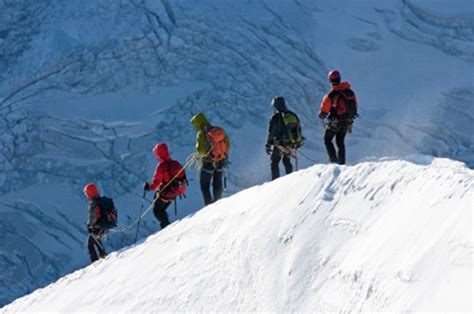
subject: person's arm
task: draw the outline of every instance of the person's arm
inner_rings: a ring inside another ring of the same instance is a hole
[[[322,100],[320,107],[319,118],[322,119],[326,118],[329,114],[331,112],[332,102],[328,95],[325,95]]]
[[[276,132],[277,131],[275,125],[275,116],[274,116],[270,119],[268,127],[268,133],[266,145],[269,146],[274,144],[274,139],[276,136],[277,135]]]
[[[97,211],[97,205],[96,201],[90,201],[89,206],[89,217],[87,225],[88,229],[91,229],[97,222],[96,209]]]
[[[198,131],[198,132],[196,136],[196,151],[199,157],[204,157],[209,153],[210,147],[209,142],[206,135],[205,131]]]

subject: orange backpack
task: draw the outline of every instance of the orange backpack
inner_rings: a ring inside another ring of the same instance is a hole
[[[217,127],[213,126],[206,130],[207,137],[211,145],[211,157],[214,161],[218,161],[226,159],[228,157],[229,147],[224,129]]]

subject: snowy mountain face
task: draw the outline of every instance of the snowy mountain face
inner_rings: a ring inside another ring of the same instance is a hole
[[[89,263],[84,249],[86,212],[82,189],[85,183],[93,181],[118,204],[121,228],[138,217],[142,185],[151,175],[156,162],[150,150],[157,141],[167,141],[174,157],[183,162],[193,150],[195,132],[189,122],[191,115],[200,111],[205,112],[214,124],[224,126],[233,141],[228,195],[269,178],[268,158],[263,151],[267,120],[271,114],[270,101],[276,95],[284,95],[290,108],[301,116],[306,140],[302,167],[327,160],[321,138],[322,128],[315,118],[321,97],[327,91],[326,72],[337,67],[358,94],[361,116],[347,142],[350,164],[371,157],[403,155],[415,152],[458,159],[472,167],[474,162],[472,133],[474,114],[472,65],[474,61],[474,16],[468,1],[378,1],[335,3],[331,1],[288,0],[270,1],[184,1],[151,0],[59,1],[50,0],[18,1],[0,1],[0,223],[0,304],[4,304]],[[188,198],[181,203],[176,220],[194,212],[203,205],[194,180]],[[131,244],[135,230],[110,235],[107,247],[115,249]],[[141,226],[141,237],[160,229],[149,214]]]
[[[408,160],[391,160],[362,163],[352,166],[317,165],[269,183],[251,188],[218,202],[150,237],[138,245],[112,254],[108,258],[76,272],[1,309],[0,313],[39,312],[177,312],[323,312],[345,313],[350,312],[472,312],[472,199],[474,172],[461,163],[448,160],[415,156]]]

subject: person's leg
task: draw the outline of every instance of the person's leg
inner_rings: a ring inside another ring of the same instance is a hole
[[[166,210],[172,202],[166,202],[159,198],[156,198],[154,202],[153,212],[155,216],[160,223],[161,229],[165,228],[166,226],[170,224]]]
[[[272,181],[280,176],[279,166],[279,163],[282,157],[281,152],[275,147],[271,155],[271,165]]]
[[[336,144],[338,148],[338,156],[339,164],[343,165],[344,164],[345,164],[346,157],[345,148],[345,144],[344,142],[346,134],[346,130],[342,130],[336,134]]]
[[[101,229],[95,236],[95,238],[94,238],[98,253],[100,258],[105,258],[107,255],[105,248],[100,238],[102,236],[100,235],[105,235],[107,231],[105,230],[107,229]]]
[[[223,190],[223,179],[224,165],[224,161],[219,161],[216,166],[215,172],[214,172],[212,181],[213,189],[213,202],[214,202],[222,198]]]
[[[289,155],[284,155],[283,158],[283,163],[285,167],[286,174],[288,174],[292,172],[293,171],[293,167],[291,161],[291,156]]]
[[[88,248],[88,252],[92,263],[99,259],[98,258],[97,251],[96,253],[95,246],[96,244],[92,234],[89,234],[87,244]]]
[[[332,142],[332,141],[334,137],[337,133],[333,130],[331,128],[327,127],[324,134],[324,141],[329,159],[330,163],[337,163],[338,161],[338,157],[337,159],[335,148]]]
[[[211,195],[210,188],[211,179],[212,179],[214,172],[214,168],[212,164],[213,163],[203,162],[203,164],[200,175],[200,185],[205,205],[212,203],[213,199]]]

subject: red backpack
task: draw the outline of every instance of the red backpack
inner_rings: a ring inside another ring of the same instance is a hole
[[[227,159],[229,150],[229,146],[227,141],[225,132],[223,128],[213,126],[206,130],[207,137],[211,145],[211,157],[214,161],[218,161],[222,160]]]
[[[162,192],[163,197],[171,199],[177,196],[184,196],[186,192],[187,188],[187,180],[185,170],[180,163],[174,160],[170,160],[163,163],[164,169],[168,171],[165,176],[164,186],[169,185]]]
[[[357,112],[357,108],[355,99],[355,95],[353,91],[349,89],[333,91],[328,95],[332,102],[331,116],[332,114],[340,121],[351,121],[358,116]]]

